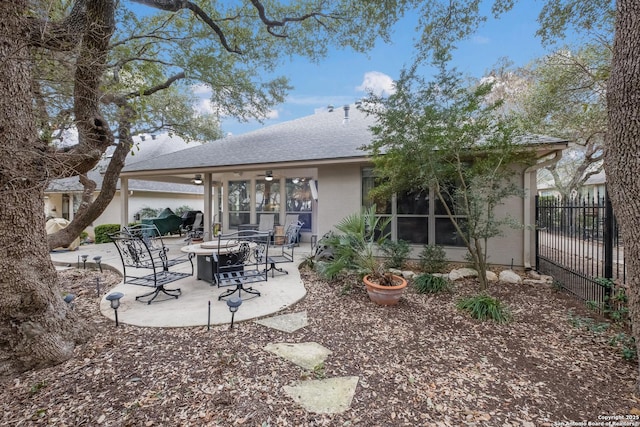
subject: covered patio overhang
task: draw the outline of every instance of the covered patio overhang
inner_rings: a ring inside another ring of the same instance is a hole
[[[312,203],[311,215],[317,215],[318,191],[318,168],[327,165],[363,163],[369,162],[365,157],[360,158],[317,160],[312,161],[278,162],[250,164],[219,165],[206,167],[200,166],[194,167],[153,169],[132,171],[123,171],[120,177],[121,181],[120,188],[121,205],[120,219],[121,225],[126,225],[130,221],[128,180],[137,180],[163,182],[169,184],[188,184],[202,186],[204,203],[204,227],[205,233],[212,233],[214,226],[217,222],[222,224],[222,230],[226,232],[230,231],[229,212],[227,208],[229,194],[222,188],[228,188],[229,181],[245,181],[250,183],[250,222],[257,222],[256,184],[265,182],[268,172],[272,178],[269,182],[280,183],[280,188],[283,193],[286,189],[287,181],[292,182],[311,180],[309,185],[312,195]],[[303,238],[309,239],[310,235],[318,233],[313,220],[311,229],[303,230]],[[286,209],[285,203],[280,203],[275,213],[279,213],[281,220],[285,217]],[[280,195],[284,200],[285,194]]]

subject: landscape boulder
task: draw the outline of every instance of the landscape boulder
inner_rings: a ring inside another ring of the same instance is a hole
[[[468,268],[459,268],[461,269],[456,269],[452,270],[449,274],[449,280],[454,281],[469,277],[476,277],[478,276],[478,272],[474,269]]]
[[[522,277],[512,270],[503,270],[499,275],[499,280],[502,282],[512,284],[522,284]]]

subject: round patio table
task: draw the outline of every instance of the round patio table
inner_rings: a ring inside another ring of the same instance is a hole
[[[209,241],[188,245],[181,248],[181,252],[196,254],[196,276],[198,280],[205,280],[215,286],[214,273],[216,266],[213,260],[213,254],[218,252],[219,243],[216,239],[215,241]],[[223,255],[238,252],[240,245],[237,240],[222,240],[220,243],[220,251],[217,255]]]

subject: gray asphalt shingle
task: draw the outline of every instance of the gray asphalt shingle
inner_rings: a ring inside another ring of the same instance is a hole
[[[349,121],[344,123],[344,111],[341,106],[332,112],[324,111],[298,119],[270,126],[238,136],[231,136],[199,146],[162,156],[146,161],[128,165],[124,168],[125,172],[165,169],[175,169],[220,166],[245,165],[264,163],[286,162],[361,157],[366,153],[358,148],[369,143],[371,138],[369,128],[374,122],[373,118],[367,116],[353,107],[349,109]]]

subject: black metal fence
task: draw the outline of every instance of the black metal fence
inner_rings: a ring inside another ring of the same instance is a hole
[[[554,197],[536,197],[536,268],[539,272],[552,276],[556,283],[577,297],[603,308],[608,305],[615,290],[614,284],[623,284],[625,280],[624,249],[620,239],[616,222],[609,199],[606,195],[589,198],[574,198],[566,200]]]

